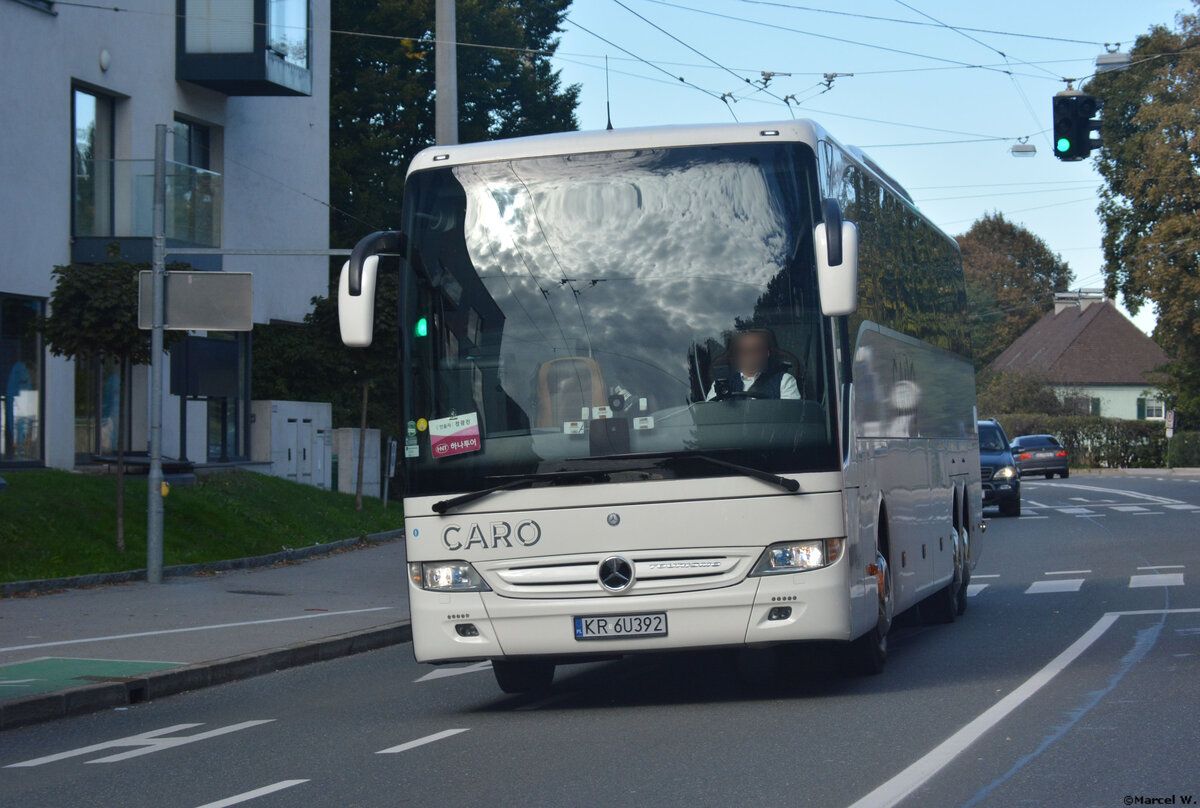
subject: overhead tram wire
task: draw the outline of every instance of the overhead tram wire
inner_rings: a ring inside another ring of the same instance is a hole
[[[649,2],[694,13],[801,35],[893,53],[920,58],[963,67],[1001,73],[1007,72],[1004,68],[972,63],[865,42],[819,33],[812,31],[725,14],[704,9],[699,9],[666,0],[645,0]],[[1020,74],[1033,78],[1045,78],[1029,74]]]
[[[725,104],[736,122],[738,120],[736,114],[722,96],[693,83],[680,76],[675,76],[671,72],[600,35],[579,23],[569,15],[564,17],[564,21],[583,31],[645,64],[677,80],[683,84],[701,92]]]
[[[681,39],[633,9],[620,0],[611,0],[616,4],[669,38],[732,76],[740,81],[752,86],[756,86],[752,80],[737,73]],[[795,117],[790,105],[786,99],[772,92],[767,89],[767,79],[764,74],[763,84],[757,89],[787,106],[791,118]]]
[[[818,13],[909,25],[933,27],[932,23],[851,12],[803,6],[769,0],[738,0],[747,4],[777,7],[791,10]],[[1103,42],[1067,38],[960,26],[956,26],[956,30],[1012,37],[1025,38],[1074,44],[1102,46]]]

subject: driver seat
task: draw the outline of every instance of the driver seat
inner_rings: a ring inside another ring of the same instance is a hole
[[[581,419],[582,409],[608,405],[606,391],[599,367],[595,361],[589,357],[573,356],[549,360],[540,366],[537,376],[537,394],[538,400],[536,426],[544,428],[559,426],[566,421],[576,421]]]

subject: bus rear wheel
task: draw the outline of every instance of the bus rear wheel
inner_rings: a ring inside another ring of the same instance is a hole
[[[535,693],[549,690],[553,680],[555,669],[554,663],[537,660],[510,660],[493,660],[492,667],[497,683],[503,692],[510,694]]]

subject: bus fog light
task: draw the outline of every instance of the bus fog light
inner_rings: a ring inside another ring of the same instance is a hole
[[[461,637],[468,638],[479,636],[479,630],[473,623],[460,623],[455,626],[456,633]]]
[[[463,561],[446,561],[442,562],[409,562],[410,578],[415,586],[426,590],[445,592],[475,592],[490,591],[490,588],[470,563]]]
[[[778,543],[767,547],[750,575],[783,574],[822,568],[831,564],[840,557],[843,546],[843,539],[837,538]]]
[[[791,617],[792,609],[791,607],[783,606],[784,607],[778,606],[770,608],[767,618],[770,621],[774,621],[785,620]]]

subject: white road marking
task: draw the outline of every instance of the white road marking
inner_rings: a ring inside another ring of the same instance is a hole
[[[491,668],[491,661],[484,661],[475,664],[458,667],[440,667],[421,677],[413,681],[416,683],[424,682],[487,670]]]
[[[974,579],[995,579],[1001,577],[999,574],[975,574],[971,576]]]
[[[1140,566],[1136,568],[1139,570],[1149,570],[1172,569],[1184,569],[1186,565],[1178,564],[1174,564],[1172,565]]]
[[[276,623],[353,614],[366,613],[396,608],[391,606],[384,606],[361,609],[336,611],[277,618],[171,629],[65,640],[0,648],[0,652],[7,652],[85,643],[106,641],[180,633]]]
[[[1144,513],[1135,513],[1134,515],[1140,516],[1159,515],[1164,515],[1163,512],[1157,511],[1148,511]]]
[[[26,678],[28,679],[4,680],[0,680],[0,686],[23,685],[42,680],[37,678]]]
[[[968,585],[967,597],[974,597],[978,595],[990,585],[986,584],[978,584],[972,583]]]
[[[1078,592],[1085,580],[1081,578],[1075,578],[1073,579],[1060,579],[1034,582],[1026,589],[1024,594],[1042,594],[1072,592]]]
[[[1136,499],[1162,504],[1181,504],[1180,500],[1156,496],[1135,491],[1062,482],[1048,482],[1044,483],[1049,486],[1062,487],[1097,492],[1110,495],[1114,494]]]
[[[227,734],[274,721],[274,719],[248,721],[188,736],[169,738],[161,737],[170,733],[201,726],[201,723],[189,723],[173,725],[168,727],[38,758],[5,766],[8,768],[37,766],[108,749],[124,747],[142,747],[134,750],[87,761],[88,764],[116,762],[143,755]]]
[[[1146,507],[1137,505],[1112,505],[1112,510],[1129,513],[1134,513],[1145,512],[1148,510]]]
[[[1106,518],[1107,514],[1097,513],[1090,513],[1086,514],[1076,514],[1074,518]]]
[[[307,778],[281,781],[267,786],[213,802],[207,803],[197,808],[224,808],[289,788],[309,781]]]
[[[1183,503],[1181,504],[1168,504],[1164,507],[1177,510],[1200,510],[1200,506]]]
[[[1024,500],[1024,505],[1028,507],[1041,508],[1045,508],[1050,507],[1039,502],[1038,502],[1027,499]]]
[[[1027,515],[1025,516],[1018,517],[1020,520],[1025,520],[1048,519],[1048,516],[1035,515]]]
[[[468,731],[468,728],[459,728],[455,729],[450,729],[379,751],[375,754],[391,754],[400,753],[424,745],[431,743]]]
[[[1050,662],[1002,699],[909,766],[854,803],[849,808],[891,808],[918,789],[951,762],[962,752],[1041,689],[1099,639],[1121,615],[1107,612],[1096,624]]]
[[[1086,503],[1091,501],[1089,499],[1082,497],[1070,497],[1069,499],[1073,501],[1084,502]]]
[[[1152,574],[1134,575],[1130,577],[1129,588],[1161,587],[1170,586],[1184,586],[1184,573],[1154,573]]]
[[[1093,571],[1090,569],[1084,569],[1080,570],[1054,571],[1044,572],[1044,575],[1050,576],[1061,575],[1068,575],[1089,574]]]
[[[1084,507],[1061,507],[1056,509],[1059,513],[1073,515],[1091,515],[1096,512]]]

